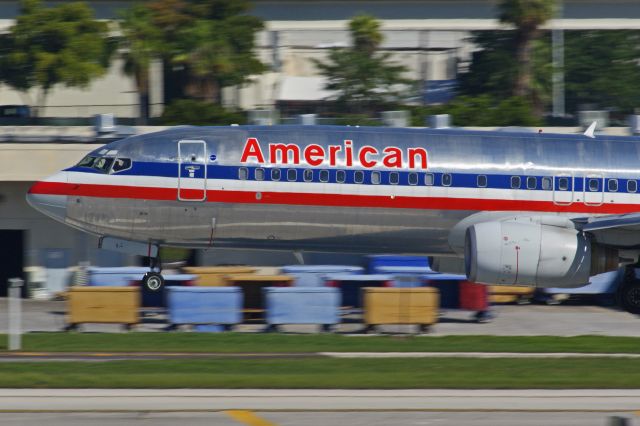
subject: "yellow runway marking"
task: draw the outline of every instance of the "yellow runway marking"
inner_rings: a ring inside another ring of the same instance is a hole
[[[248,426],[278,426],[274,423],[270,422],[255,415],[253,412],[245,410],[229,410],[223,412],[233,419],[239,422]]]

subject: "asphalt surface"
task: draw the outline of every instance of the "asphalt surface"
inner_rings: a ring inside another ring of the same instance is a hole
[[[607,413],[577,412],[564,413],[554,412],[467,412],[463,413],[447,412],[268,412],[253,412],[252,422],[240,421],[223,412],[156,413],[143,412],[114,413],[0,413],[0,424],[14,426],[36,425],[45,424],[49,426],[121,426],[125,425],[154,426],[173,426],[186,423],[191,426],[335,426],[343,425],[356,426],[393,426],[397,425],[416,426],[541,426],[622,426],[622,423],[612,424],[612,417],[621,417],[628,420],[625,426],[640,425],[639,418],[633,414],[613,412]]]
[[[67,425],[105,426],[138,424],[171,425],[186,423],[190,425],[311,426],[338,425],[368,426],[409,425],[475,425],[479,426],[500,425],[610,425],[611,417],[616,416],[628,419],[627,425],[637,424],[640,401],[640,390],[394,390],[197,390],[193,389],[163,390],[135,390],[127,389],[105,390],[86,389],[72,390],[42,390],[0,389],[0,423],[4,425],[46,424],[50,426]]]
[[[494,319],[488,323],[478,323],[473,320],[473,312],[455,310],[443,311],[438,323],[430,330],[431,335],[552,335],[556,336],[593,335],[640,336],[640,322],[638,317],[612,308],[584,305],[498,305],[493,307]],[[25,331],[59,331],[65,328],[65,301],[47,301],[23,300],[23,327]],[[144,317],[142,323],[135,328],[139,331],[161,331],[167,326],[163,315],[156,314]],[[121,326],[114,324],[86,324],[81,326],[81,331],[92,332],[115,332],[124,331]],[[293,325],[281,327],[283,332],[310,333],[319,332],[319,327],[314,325]],[[401,332],[416,333],[418,328],[411,326],[384,326],[378,331],[393,333]],[[6,333],[8,329],[8,321],[2,317],[7,312],[6,299],[0,300],[0,333]],[[338,332],[362,332],[362,324],[345,323],[338,326]],[[236,326],[236,331],[247,332],[262,331],[265,326],[252,324]]]

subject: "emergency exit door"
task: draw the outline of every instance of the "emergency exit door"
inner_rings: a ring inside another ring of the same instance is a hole
[[[178,186],[178,200],[183,201],[204,201],[206,198],[206,180],[207,176],[206,163],[207,159],[206,150],[206,142],[199,140],[182,140],[178,142],[178,161],[179,165]]]

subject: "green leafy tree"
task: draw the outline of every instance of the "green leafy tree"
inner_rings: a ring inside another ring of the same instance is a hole
[[[163,29],[162,52],[163,56],[174,67],[183,67],[189,77],[185,91],[190,97],[221,103],[221,89],[228,86],[245,84],[251,76],[264,72],[267,68],[255,55],[254,50],[256,33],[263,29],[263,23],[259,18],[249,15],[250,3],[246,0],[153,0],[148,5],[152,12],[152,18],[155,25]]]
[[[565,94],[566,104],[569,111],[576,111],[581,104],[594,104],[601,108],[606,108],[629,114],[640,105],[640,33],[632,30],[604,30],[602,31],[569,31],[565,33]]]
[[[122,50],[123,64],[123,71],[134,78],[139,99],[139,116],[141,124],[146,124],[149,118],[149,73],[151,64],[153,60],[160,57],[162,33],[160,29],[152,20],[152,10],[142,4],[136,4],[121,13],[119,44]]]
[[[347,48],[335,48],[330,51],[327,62],[315,61],[316,65],[328,81],[326,89],[337,92],[336,101],[355,112],[370,112],[376,105],[399,102],[407,95],[400,88],[408,85],[412,82],[402,76],[407,70],[404,66],[391,62],[389,53],[378,52],[379,47],[383,40],[379,22],[373,17],[366,15],[361,15],[353,18],[349,24],[349,28],[352,40],[352,46]]]
[[[512,97],[513,88],[518,78],[518,63],[513,54],[517,44],[517,34],[513,31],[478,31],[473,34],[472,42],[480,48],[473,53],[468,70],[459,76],[459,92],[464,95],[477,96],[484,94],[488,94],[497,99],[504,99]],[[533,107],[532,111],[537,112],[538,117],[549,104],[551,99],[552,71],[552,66],[549,59],[551,54],[550,40],[548,34],[535,40],[532,47],[531,58],[532,67],[530,81],[530,93],[528,98]]]
[[[514,50],[517,63],[517,76],[512,87],[512,95],[525,97],[530,95],[532,91],[531,85],[532,65],[532,50],[533,42],[540,34],[539,27],[553,17],[555,0],[501,0],[498,5],[499,11],[499,18],[501,22],[513,25],[515,27]]]
[[[109,42],[106,23],[95,20],[92,10],[83,2],[66,3],[52,8],[44,7],[39,0],[21,0],[20,14],[7,34],[2,35],[0,42],[0,68],[2,81],[25,94],[30,88],[39,88],[38,114],[42,113],[50,90],[56,85],[61,84],[68,87],[86,87],[93,79],[102,75],[106,72],[114,46]]]

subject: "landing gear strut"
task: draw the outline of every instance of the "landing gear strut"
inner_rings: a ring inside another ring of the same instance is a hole
[[[164,286],[165,281],[161,273],[162,266],[161,265],[161,260],[158,253],[158,257],[152,257],[150,260],[150,271],[145,274],[142,281],[142,285],[144,289],[151,292],[155,292],[162,291]]]

